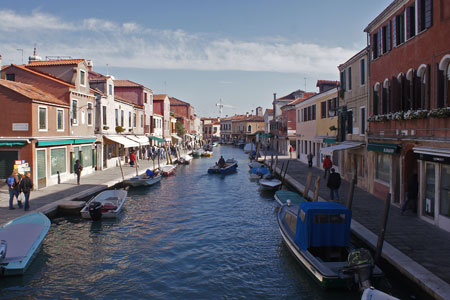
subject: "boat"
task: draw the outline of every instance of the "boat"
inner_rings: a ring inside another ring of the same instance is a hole
[[[246,145],[245,143],[244,149],[244,153],[248,153],[247,154],[251,152],[256,150],[256,148],[255,144],[251,143],[247,143]]]
[[[49,230],[51,225],[49,218],[41,212],[35,212],[20,217],[10,221],[0,228],[0,275],[7,276],[24,274],[39,251],[43,241]]]
[[[213,151],[213,145],[211,144],[206,144],[203,146],[203,150],[208,151]]]
[[[186,154],[182,156],[178,159],[178,162],[181,164],[189,164],[193,158],[193,157],[188,154]]]
[[[87,219],[91,219],[95,221],[104,218],[116,218],[122,209],[127,196],[127,190],[107,190],[100,193],[87,202],[83,208],[80,212],[82,218]]]
[[[205,151],[201,149],[197,149],[192,151],[192,155],[194,158],[198,158],[199,157],[203,155],[201,154]]]
[[[359,285],[360,290],[371,286],[371,279],[380,279],[384,274],[374,263],[372,257],[367,249],[354,249],[350,243],[351,210],[338,203],[332,202],[303,202],[298,205],[283,204],[279,210],[277,217],[280,232],[285,243],[300,264],[319,284],[323,288],[346,288],[353,285]]]
[[[160,169],[163,177],[164,176],[169,176],[175,174],[176,166],[177,165],[169,165],[171,164],[160,167]]]
[[[135,187],[146,186],[150,186],[155,184],[161,181],[161,176],[160,174],[154,175],[155,174],[149,175],[146,173],[144,174],[132,177],[128,179],[124,180],[124,185]]]
[[[305,198],[294,192],[285,190],[278,190],[277,192],[276,190],[274,197],[277,203],[281,206],[289,201],[292,204],[296,205],[300,205],[300,203],[307,201]]]
[[[203,157],[211,157],[213,156],[213,152],[211,151],[205,151],[200,155]]]
[[[225,162],[225,166],[222,168],[220,168],[217,164],[209,168],[208,171],[209,174],[228,174],[234,172],[237,168],[238,164],[236,160],[232,159],[227,159]]]
[[[264,164],[256,161],[253,161],[248,164],[248,165],[250,169],[255,168],[257,168],[265,166]]]
[[[262,189],[269,190],[275,190],[280,188],[282,183],[281,181],[277,179],[272,177],[271,174],[269,174],[264,176],[259,180],[259,184],[260,184]]]
[[[400,300],[400,299],[390,295],[378,290],[372,287],[370,288],[366,288],[363,293],[361,297],[361,300]]]
[[[259,179],[268,174],[270,174],[270,170],[265,166],[263,164],[263,166],[255,168],[253,168],[249,170],[250,174],[250,177],[253,179]]]

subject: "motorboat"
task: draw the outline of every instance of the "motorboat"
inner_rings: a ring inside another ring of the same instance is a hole
[[[211,157],[213,156],[213,152],[211,151],[205,151],[200,155],[203,157]]]
[[[245,143],[244,149],[244,153],[248,153],[247,154],[251,152],[256,150],[256,147],[254,143],[247,143],[246,145]]]
[[[223,167],[219,167],[217,164],[209,168],[208,171],[209,174],[228,174],[233,172],[237,169],[238,165],[238,162],[234,159],[227,159],[225,162],[225,166]]]
[[[262,189],[269,190],[275,190],[280,188],[283,182],[275,178],[270,174],[266,174],[268,175],[264,175],[259,181],[259,183]]]
[[[250,173],[250,177],[253,179],[259,179],[266,175],[270,174],[270,170],[265,166],[263,164],[263,166],[250,169],[249,171]]]
[[[15,275],[20,275],[24,274],[41,248],[42,243],[50,228],[51,222],[47,216],[40,212],[35,212],[20,217],[10,221],[0,228],[0,275],[6,276]]]
[[[192,162],[193,157],[188,154],[184,154],[186,155],[182,155],[178,160],[179,163],[182,164],[190,164],[191,160]]]
[[[87,219],[91,219],[95,221],[105,218],[116,218],[122,209],[126,199],[127,195],[127,190],[107,190],[100,193],[87,202],[83,208],[80,212],[82,218]]]
[[[383,272],[376,266],[370,253],[367,249],[354,249],[350,243],[351,210],[338,203],[332,202],[301,202],[300,205],[283,204],[279,210],[277,218],[280,232],[285,243],[302,267],[324,288],[346,288],[350,286],[358,286],[361,291],[371,286],[371,280],[377,280],[383,276]]]
[[[175,174],[176,166],[177,165],[173,165],[169,164],[170,165],[167,165],[160,167],[161,172],[162,176],[169,176]]]
[[[285,190],[278,190],[277,192],[276,190],[274,197],[279,206],[281,206],[284,204],[288,203],[296,205],[300,205],[300,203],[307,201],[305,198],[294,192]]]
[[[132,177],[128,179],[124,180],[124,185],[135,187],[148,186],[146,187],[151,186],[161,181],[161,174],[154,175],[156,174],[149,175],[145,173],[144,174]]]
[[[255,161],[253,161],[248,164],[248,165],[250,169],[255,168],[257,168],[265,166],[264,163],[262,163]]]

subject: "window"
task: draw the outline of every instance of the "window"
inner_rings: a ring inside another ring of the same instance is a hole
[[[440,193],[441,197],[440,202],[440,214],[447,217],[450,217],[450,165],[441,164],[441,174]]]
[[[423,208],[424,215],[432,217],[434,217],[435,211],[435,187],[436,183],[435,168],[435,164],[431,163],[426,163],[425,186],[425,200],[423,203],[424,207]]]
[[[418,16],[417,15],[418,27],[418,32],[421,32],[428,28],[432,26],[432,0],[419,0],[416,2],[418,6],[417,8],[417,12]]]
[[[376,172],[375,177],[380,180],[386,182],[384,183],[389,183],[390,181],[390,159],[389,155],[381,153],[377,153],[377,157]]]
[[[350,109],[348,112],[347,110],[347,132],[348,134],[352,134],[353,132],[353,113]]]
[[[389,21],[386,25],[382,27],[381,31],[382,35],[382,43],[381,41],[382,48],[382,52],[379,54],[384,54],[390,51],[391,49],[391,22]]]
[[[6,74],[6,80],[13,81],[15,81],[15,74]]]
[[[360,110],[360,133],[361,135],[365,135],[366,129],[366,109],[365,107],[361,107]]]
[[[341,88],[344,92],[346,89],[346,72],[344,69],[342,72],[341,70],[340,77],[341,84]]]
[[[248,125],[248,132],[251,132],[252,130],[252,126],[250,125]]]
[[[122,124],[119,126],[124,127],[124,112],[125,111],[121,110],[121,117],[120,122],[121,120],[120,124]]]
[[[86,74],[84,70],[80,70],[80,85],[85,86],[86,82]]]
[[[88,145],[90,146],[83,146],[81,147],[82,151],[82,163],[83,167],[93,166],[92,165],[92,161],[93,155],[92,146]]]
[[[361,59],[360,64],[360,73],[361,81],[361,85],[365,85],[365,80],[366,82],[365,76],[366,78],[365,69],[365,59]]]
[[[316,105],[313,105],[312,108],[312,120],[316,120]]]
[[[47,107],[39,107],[38,110],[38,119],[39,131],[47,131]]]
[[[102,106],[102,123],[103,125],[107,125],[107,108],[106,106]]]
[[[144,103],[147,103],[148,95],[148,94],[144,92]]]
[[[61,174],[66,172],[66,148],[59,148],[57,149],[51,149],[50,153],[51,159],[50,158],[51,164],[51,175],[57,175],[57,171]]]
[[[144,128],[144,115],[141,115],[141,127]]]
[[[352,90],[352,69],[350,66],[348,69],[348,89],[351,90]]]
[[[78,124],[77,113],[77,100],[72,100],[72,124],[76,125]]]
[[[413,4],[407,8],[406,9],[406,38],[409,39],[415,36],[415,4]]]
[[[393,45],[395,47],[405,42],[405,27],[404,14],[402,11],[402,13],[394,17],[392,24]]]
[[[87,122],[88,126],[92,126],[93,122],[92,117],[93,104],[92,103],[88,103],[87,106]]]
[[[113,93],[113,86],[114,85],[110,84],[108,86],[108,95],[111,95],[112,97]]]
[[[64,129],[64,110],[62,109],[57,109],[57,130],[59,131],[63,131]]]
[[[115,109],[115,125],[116,127],[119,126],[119,120],[118,113],[118,109]]]
[[[381,55],[380,50],[381,40],[381,36],[378,30],[378,32],[373,34],[372,37],[372,60],[376,59],[377,58]]]
[[[133,113],[133,127],[136,127],[136,113]]]
[[[321,102],[321,119],[327,118],[326,117],[326,110],[327,112],[326,103],[327,105],[326,101],[322,101],[324,102]]]
[[[129,126],[127,127],[131,128],[132,126],[132,114],[133,113],[129,112]]]

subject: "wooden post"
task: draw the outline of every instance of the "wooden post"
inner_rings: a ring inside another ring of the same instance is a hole
[[[138,176],[139,175],[138,170],[138,165],[136,160],[135,162],[136,176]]]
[[[289,163],[290,162],[288,159],[286,166],[284,174],[282,179],[282,183],[280,187],[282,187],[285,181],[285,177],[288,169]],[[280,175],[281,177],[281,174]]]
[[[319,192],[320,186],[321,176],[319,175],[316,180],[315,183],[315,188],[313,200],[314,202],[318,201]]]
[[[125,180],[124,177],[124,175],[121,163],[120,157],[118,157],[119,164],[120,168],[123,181]]]
[[[305,188],[303,194],[303,195],[305,198],[305,200],[308,196],[308,194],[310,187],[312,179],[312,171],[309,171],[306,184],[305,183]]]
[[[272,174],[273,172],[273,162],[274,162],[273,158],[273,154],[271,154],[271,163],[270,167]]]
[[[280,180],[282,177],[284,166],[284,162],[282,162],[282,166],[279,174]]]
[[[275,160],[274,173],[275,175],[277,167],[278,161],[278,155],[276,155]]]
[[[383,217],[383,222],[381,230],[378,237],[376,252],[375,257],[375,261],[376,265],[381,257],[381,256],[384,240],[388,218],[389,213],[390,205],[391,194],[389,192],[386,198],[385,203]]]
[[[158,169],[160,169],[160,150],[158,147]]]
[[[168,150],[166,145],[164,145],[164,147],[167,157],[166,156],[167,162],[167,164],[171,164],[171,159],[170,152]]]
[[[351,210],[352,206],[354,192],[356,181],[356,174],[353,174],[352,179],[350,185],[349,196],[348,194],[347,208]]]

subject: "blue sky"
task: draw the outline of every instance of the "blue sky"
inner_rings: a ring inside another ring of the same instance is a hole
[[[22,60],[22,48],[25,63],[36,43],[39,56],[67,56],[94,60],[94,71],[112,74],[118,79],[127,79],[146,85],[157,93],[165,93],[191,103],[200,116],[218,116],[218,110],[215,104],[220,100],[235,108],[224,108],[223,115],[249,112],[257,106],[270,107],[274,92],[280,97],[297,89],[316,91],[316,80],[338,80],[337,66],[366,46],[365,26],[389,4],[391,0],[368,1],[330,0],[311,1],[301,0],[239,0],[217,1],[213,0],[141,1],[78,1],[42,1],[13,1],[3,2],[0,11],[0,53],[3,57],[3,64],[20,64]]]

